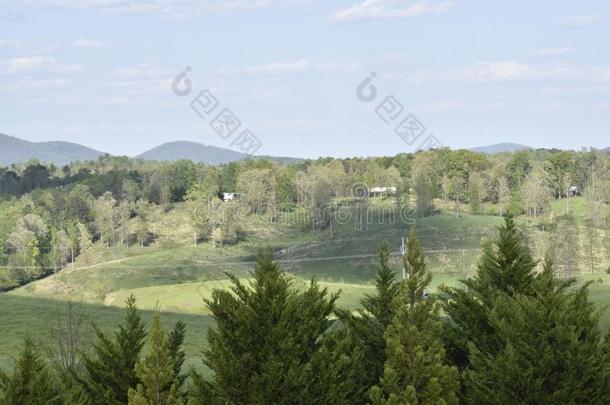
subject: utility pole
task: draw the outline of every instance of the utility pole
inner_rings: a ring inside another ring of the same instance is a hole
[[[405,239],[403,236],[401,239],[401,255],[403,256],[403,260],[406,255],[407,253],[407,248],[405,244]],[[403,262],[402,271],[402,276],[403,280],[406,279],[406,271],[404,265],[404,260]],[[408,238],[407,241],[408,243]]]

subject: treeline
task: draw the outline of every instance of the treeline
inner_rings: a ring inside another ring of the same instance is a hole
[[[608,154],[593,150],[576,152],[552,150],[522,151],[491,156],[462,150],[441,149],[381,158],[321,159],[284,165],[264,160],[250,160],[218,166],[209,166],[188,161],[166,162],[147,162],[121,157],[105,156],[94,162],[80,162],[62,168],[35,163],[0,169],[0,266],[9,269],[0,273],[0,288],[10,288],[62,268],[95,243],[111,246],[150,245],[158,237],[151,230],[151,213],[156,206],[169,211],[175,203],[185,202],[194,244],[208,241],[216,246],[239,241],[243,236],[241,217],[252,214],[268,216],[272,222],[285,213],[304,212],[311,224],[308,229],[319,230],[332,226],[333,214],[342,201],[357,199],[359,205],[367,205],[369,192],[382,189],[381,195],[392,195],[398,210],[413,204],[412,211],[419,217],[435,212],[435,201],[459,215],[465,209],[474,214],[525,215],[535,219],[547,214],[553,199],[565,199],[569,208],[569,195],[584,194],[587,201],[587,224],[592,253],[599,243],[595,229],[607,229],[610,218],[610,158]],[[574,269],[574,243],[569,238],[555,243],[573,247],[563,259],[557,257],[562,250],[552,256],[565,268]],[[556,228],[570,230],[575,220],[568,215],[552,224]],[[222,202],[221,197],[224,192],[239,193],[239,201]],[[594,263],[596,259],[590,255],[589,262]]]
[[[206,338],[200,336],[206,366],[211,372],[204,375],[184,368],[184,325],[179,321],[170,332],[164,330],[158,312],[147,330],[132,296],[127,302],[124,320],[111,338],[94,325],[95,339],[91,345],[81,335],[82,324],[70,316],[62,328],[55,328],[55,342],[38,343],[28,338],[11,374],[0,376],[1,403],[14,405],[29,404],[384,404],[498,404],[517,403],[540,404],[607,404],[610,400],[610,335],[604,336],[598,325],[599,313],[588,299],[588,286],[555,278],[552,261],[546,257],[542,271],[535,272],[536,263],[509,216],[497,237],[485,248],[475,275],[457,287],[442,287],[439,294],[429,293],[432,278],[416,233],[412,231],[402,264],[407,278],[398,280],[389,264],[388,246],[381,246],[374,293],[361,300],[362,307],[356,314],[336,307],[339,294],[330,294],[313,280],[306,288],[297,288],[266,251],[261,254],[248,285],[234,278],[231,290],[216,290],[205,304],[216,322]]]

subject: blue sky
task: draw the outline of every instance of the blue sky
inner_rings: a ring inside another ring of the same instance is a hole
[[[207,89],[242,122],[263,144],[257,153],[305,157],[390,155],[413,151],[423,139],[432,134],[443,144],[455,148],[511,141],[538,147],[610,147],[610,1],[383,0],[151,0],[0,0],[0,132],[33,141],[61,140],[77,142],[109,153],[135,155],[166,141],[187,140],[231,148],[231,138],[223,139],[209,127],[212,116],[205,120],[194,113],[189,104],[200,90]],[[425,135],[411,145],[406,143],[376,113],[376,107],[389,95],[403,106],[403,115],[412,114],[426,127]],[[357,86],[373,72],[378,96],[373,102],[363,102],[356,95]],[[172,82],[188,65],[192,92],[180,98],[171,91]]]

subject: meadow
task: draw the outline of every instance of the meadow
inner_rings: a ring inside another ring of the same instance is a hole
[[[253,217],[246,220],[247,237],[238,243],[215,248],[208,242],[193,247],[187,231],[181,233],[179,225],[173,227],[171,236],[148,247],[108,248],[97,244],[71,266],[49,277],[0,295],[0,348],[0,367],[7,370],[12,364],[11,356],[17,354],[23,337],[28,334],[43,339],[68,301],[77,302],[84,316],[110,333],[122,317],[121,308],[129,295],[134,295],[147,320],[159,308],[168,327],[178,319],[185,321],[188,330],[185,345],[189,365],[201,368],[201,353],[208,328],[213,325],[203,302],[214,290],[231,287],[227,274],[233,274],[246,283],[255,263],[256,253],[260,247],[272,247],[280,266],[292,275],[294,288],[300,288],[314,278],[330,292],[341,292],[338,306],[351,310],[359,309],[359,300],[374,289],[372,283],[376,268],[378,248],[385,240],[393,253],[391,262],[400,278],[400,243],[409,226],[387,218],[364,222],[346,221],[323,231],[312,231],[294,223],[271,223],[267,218]],[[461,214],[457,216],[447,210],[440,211],[418,223],[418,234],[426,252],[427,264],[433,275],[433,293],[441,285],[456,285],[475,271],[482,245],[493,238],[497,227],[503,220],[501,216]],[[601,325],[606,331],[610,326],[610,311],[604,307],[610,302],[610,276],[602,271],[592,273],[583,271],[577,275],[579,282],[591,281],[590,298],[602,311]],[[542,235],[540,229],[549,218],[539,218],[536,222],[520,217],[518,222],[536,247]],[[571,200],[571,209],[579,219],[584,215],[582,198]],[[163,217],[180,225],[182,212],[179,204],[170,217]],[[564,208],[559,201],[552,212],[559,212]],[[607,267],[607,256],[598,268]],[[388,203],[380,198],[374,205]],[[169,225],[158,224],[160,229]]]

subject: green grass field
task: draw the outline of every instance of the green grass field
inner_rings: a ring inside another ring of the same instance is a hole
[[[188,329],[186,348],[189,363],[201,369],[200,352],[206,339],[206,329],[213,324],[204,307],[203,298],[209,298],[214,288],[228,288],[227,272],[245,280],[253,268],[257,250],[264,246],[272,248],[280,265],[293,276],[295,287],[302,286],[313,277],[331,292],[342,291],[338,306],[352,310],[358,309],[361,297],[372,291],[372,280],[376,271],[377,251],[382,241],[387,241],[393,254],[392,263],[399,275],[399,250],[402,236],[406,236],[407,226],[391,220],[391,216],[372,216],[372,220],[360,220],[355,216],[324,231],[313,231],[302,224],[286,221],[273,225],[267,217],[251,217],[243,224],[246,234],[245,239],[236,244],[215,248],[209,243],[192,246],[190,230],[184,224],[182,208],[178,205],[168,216],[160,216],[154,230],[161,236],[151,247],[106,248],[98,244],[77,260],[74,267],[0,296],[0,366],[5,369],[11,365],[10,356],[17,354],[22,338],[29,333],[43,339],[61,308],[65,308],[66,301],[82,302],[83,313],[107,330],[112,330],[122,317],[121,308],[127,296],[134,293],[148,320],[156,307],[161,309],[167,326],[181,318],[186,322]],[[420,221],[418,233],[426,254],[429,268],[433,275],[433,292],[439,284],[454,285],[475,271],[482,243],[495,237],[496,228],[503,223],[502,217],[464,214],[457,218],[450,212],[444,211]],[[606,251],[600,251],[600,271],[594,274],[583,272],[578,274],[580,281],[593,280],[590,299],[602,309],[610,303],[610,276],[601,271],[608,262],[609,239],[605,239]],[[549,220],[548,215],[537,219],[517,218],[537,252],[539,241],[545,238],[544,226]],[[584,220],[586,206],[583,198],[573,198],[569,203],[580,225]],[[610,310],[603,310],[601,325],[605,330],[610,327]],[[558,216],[565,207],[565,200],[553,204],[553,212]],[[389,205],[388,199],[372,201],[377,208]]]
[[[67,302],[29,296],[22,296],[15,294],[0,294],[0,334],[0,369],[9,370],[13,365],[13,358],[21,350],[23,339],[28,336],[39,341],[43,344],[49,341],[50,331],[57,321],[58,317],[63,315],[67,309]],[[208,326],[213,325],[213,320],[209,317],[202,314],[194,314],[163,312],[163,319],[166,328],[171,328],[179,318],[188,325],[184,348],[188,358],[187,365],[201,369],[200,354],[205,344]],[[120,307],[124,304],[117,301],[117,306],[108,306],[96,304],[77,304],[78,311],[90,322],[95,322],[104,332],[111,333],[122,319],[124,315]],[[149,324],[154,311],[143,311],[144,320]]]

